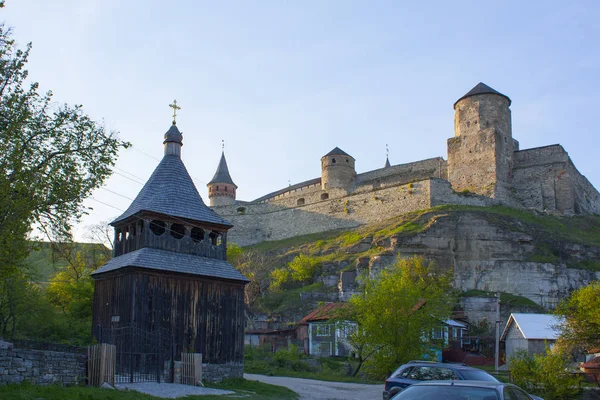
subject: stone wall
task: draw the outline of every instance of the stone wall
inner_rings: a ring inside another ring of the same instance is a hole
[[[214,210],[234,225],[228,234],[228,241],[243,246],[267,240],[278,240],[301,235],[339,229],[352,228],[365,224],[382,221],[394,216],[421,209],[425,209],[431,207],[430,184],[429,180],[377,189],[359,190],[349,194],[344,189],[333,189],[326,191],[329,198],[325,200],[320,200],[321,191],[311,194],[319,197],[319,201],[309,197],[306,192],[292,193],[283,197],[276,202],[243,205],[243,213],[238,210],[240,206],[215,207]],[[296,206],[298,198],[304,198],[307,204]]]
[[[600,214],[600,194],[582,174],[578,171],[567,153],[561,145],[552,145],[515,152],[514,180],[515,196],[523,206],[543,211],[558,212],[564,214]]]
[[[44,385],[51,384],[61,384],[65,385],[74,384],[81,384],[85,382],[86,374],[86,354],[23,349],[15,349],[13,350],[0,350],[0,383],[18,383],[26,381],[36,384]]]
[[[236,378],[243,378],[243,364],[206,364],[202,363],[202,380],[209,382],[219,382],[225,379]]]

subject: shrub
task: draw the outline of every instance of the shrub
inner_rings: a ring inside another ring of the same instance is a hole
[[[579,391],[579,387],[580,377],[572,374],[568,370],[568,365],[569,357],[561,352],[553,352],[548,347],[545,354],[528,355],[526,351],[522,350],[518,352],[514,356],[510,358],[510,370],[512,379],[515,384],[547,400],[563,400],[575,398]]]
[[[309,283],[313,281],[315,277],[319,274],[321,265],[318,259],[300,254],[293,259],[288,265],[290,272],[292,280],[302,283]]]

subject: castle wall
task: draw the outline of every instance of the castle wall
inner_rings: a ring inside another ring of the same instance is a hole
[[[547,146],[519,151],[514,154],[515,163],[513,172],[514,178],[515,197],[526,207],[544,211],[557,212],[565,214],[575,214],[600,213],[600,194],[583,175],[581,175],[562,146],[558,145]]]
[[[229,242],[244,246],[267,240],[279,240],[300,235],[321,232],[335,229],[352,228],[361,225],[380,221],[408,212],[431,207],[430,180],[425,180],[408,184],[366,191],[358,191],[349,195],[342,189],[333,189],[325,192],[330,196],[325,200],[320,200],[321,191],[315,192],[302,191],[284,196],[280,200],[267,203],[214,207],[215,211],[235,225],[228,233]],[[297,206],[297,199],[306,197],[306,205]],[[315,202],[309,202],[309,194],[320,199]]]
[[[413,182],[433,178],[447,179],[447,162],[441,157],[428,159],[404,164],[396,165],[363,173],[357,175],[356,182],[357,186],[366,186],[374,189]]]

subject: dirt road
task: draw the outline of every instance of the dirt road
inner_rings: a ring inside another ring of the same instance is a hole
[[[298,393],[301,400],[381,400],[383,388],[383,384],[377,385],[337,382],[330,382],[315,380],[285,377],[276,377],[252,374],[244,374],[244,378],[250,380],[254,380],[270,384],[282,386],[286,387]]]

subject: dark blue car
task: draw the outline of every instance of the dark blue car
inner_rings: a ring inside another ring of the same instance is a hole
[[[390,390],[395,387],[403,389],[416,383],[424,381],[437,380],[469,380],[482,381],[499,382],[496,378],[484,371],[479,369],[459,364],[451,364],[422,361],[412,361],[402,365],[395,371],[390,376],[386,381],[383,394],[383,400],[388,400],[390,397]]]

